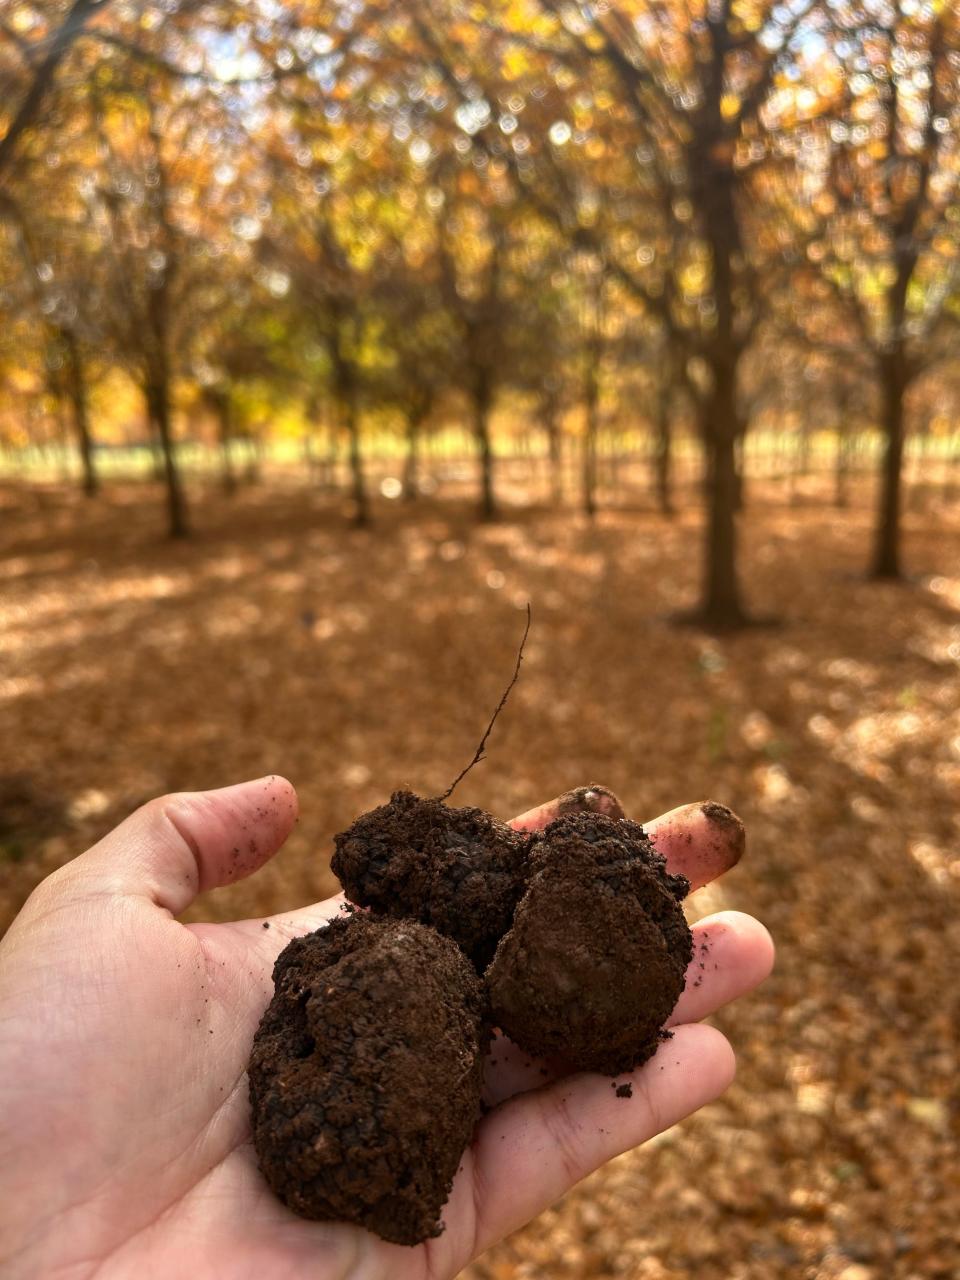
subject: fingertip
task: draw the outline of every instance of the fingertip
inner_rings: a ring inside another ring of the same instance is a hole
[[[771,934],[764,924],[749,914],[737,911],[727,911],[722,914],[727,923],[736,933],[739,939],[746,962],[745,968],[748,972],[751,989],[766,980],[773,970],[776,957],[776,947]]]
[[[746,844],[746,829],[741,819],[729,808],[718,801],[708,800],[700,803],[700,811],[717,839],[722,840],[729,862],[729,867],[735,866],[744,855]]]
[[[205,826],[211,838],[207,847],[208,856],[200,860],[200,890],[214,888],[244,878],[257,870],[282,847],[297,821],[299,813],[297,794],[292,784],[280,775],[266,775],[259,778],[217,789],[174,798],[198,803],[208,816]]]
[[[695,1031],[700,1042],[698,1046],[699,1053],[712,1064],[712,1076],[715,1086],[714,1097],[718,1097],[731,1086],[736,1076],[737,1066],[736,1054],[730,1042],[724,1034],[716,1028],[708,1025],[700,1024],[688,1030]]]
[[[277,822],[286,825],[287,834],[299,820],[299,797],[293,784],[282,775],[270,774],[241,785],[261,790],[261,807],[274,817]]]
[[[175,915],[185,909],[197,893],[229,884],[253,874],[278,851],[288,836],[297,818],[296,794],[290,782],[276,775],[271,775],[208,791],[172,793],[149,801],[76,862],[102,887],[146,896]]]
[[[671,1039],[661,1046],[654,1057],[645,1066],[641,1066],[640,1073],[654,1070],[661,1054],[668,1063],[671,1050],[680,1052],[679,1065],[695,1077],[695,1090],[699,1095],[690,1110],[706,1105],[726,1092],[735,1079],[737,1072],[736,1054],[731,1043],[721,1031],[704,1023],[686,1023],[672,1030]]]
[[[299,817],[299,798],[294,784],[283,775],[270,774],[259,780],[270,784],[276,788],[279,794],[285,797],[295,820]]]
[[[764,924],[749,914],[730,910],[726,915],[735,917],[735,927],[750,947],[753,959],[753,972],[757,983],[764,981],[772,973],[776,960],[776,945],[770,932]]]
[[[650,1139],[721,1095],[734,1080],[736,1064],[732,1046],[716,1028],[691,1023],[677,1028],[644,1065],[614,1078],[587,1073],[566,1077],[534,1091],[516,1096],[494,1108],[478,1126],[473,1146],[475,1184],[484,1189],[476,1235],[483,1249],[543,1209],[600,1164]]]
[[[726,911],[704,918],[693,926],[693,955],[686,971],[684,988],[667,1024],[673,1026],[695,1023],[716,1013],[720,1008],[745,995],[763,982],[769,974],[773,960],[773,945],[767,930],[752,917],[740,912]]]
[[[733,936],[742,956],[749,957],[751,973],[758,982],[769,976],[775,961],[775,944],[769,931],[763,923],[748,913],[733,909],[727,909],[700,919],[694,929],[695,934],[707,935],[718,926]]]
[[[509,825],[515,829],[533,832],[540,831],[561,817],[578,813],[595,813],[615,819],[621,819],[626,815],[615,793],[602,784],[594,783],[574,788],[553,799],[526,812],[511,820]]]
[[[260,790],[263,798],[270,801],[274,806],[285,806],[295,819],[299,812],[299,804],[296,789],[288,779],[279,774],[269,774],[196,794],[216,796]]]
[[[738,864],[744,853],[746,841],[744,824],[733,811],[716,801],[709,800],[680,806],[643,826],[657,849],[666,858],[670,872],[684,874],[689,881],[693,891],[728,871]]]

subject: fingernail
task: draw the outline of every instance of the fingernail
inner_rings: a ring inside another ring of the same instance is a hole
[[[572,813],[587,812],[599,813],[614,819],[622,819],[625,815],[618,799],[611,790],[599,784],[590,784],[566,792],[553,802],[558,817]]]
[[[701,804],[701,812],[716,833],[718,841],[722,840],[723,845],[727,852],[728,867],[733,867],[739,862],[745,850],[746,835],[744,825],[740,818],[728,807],[716,801],[709,800]]]

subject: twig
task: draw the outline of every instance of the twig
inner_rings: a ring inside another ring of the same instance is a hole
[[[505,706],[511,692],[519,677],[523,654],[532,621],[532,612],[529,602],[526,607],[527,618],[523,636],[520,643],[514,673],[496,708],[471,761],[457,776],[448,788],[438,799],[442,802],[447,800],[460,782],[473,767],[485,758],[484,751],[485,745],[497,719]]]

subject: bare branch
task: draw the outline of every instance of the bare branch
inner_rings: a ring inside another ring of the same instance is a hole
[[[59,65],[92,16],[108,4],[110,0],[75,0],[60,28],[52,40],[47,54],[36,66],[31,83],[6,133],[0,141],[0,184],[4,179],[4,173],[10,166],[20,139],[35,121],[43,99],[51,86]]]

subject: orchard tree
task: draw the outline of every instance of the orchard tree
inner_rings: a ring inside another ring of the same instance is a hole
[[[150,430],[160,446],[167,497],[169,533],[176,538],[189,534],[187,503],[177,459],[174,425],[175,380],[188,376],[204,320],[223,293],[223,264],[235,247],[257,240],[264,211],[255,188],[244,186],[238,164],[227,163],[243,149],[244,131],[225,120],[223,104],[199,87],[186,94],[163,94],[157,81],[138,62],[120,63],[91,99],[91,129],[98,161],[84,189],[88,222],[99,240],[91,267],[100,282],[103,324],[112,353],[141,389]]]
[[[107,7],[111,0],[74,0],[66,6],[48,0],[42,5],[24,6],[11,14],[9,21],[0,25],[0,81],[5,87],[0,103],[0,123],[4,124],[0,138],[0,187],[12,180],[18,155],[32,129],[43,122],[43,114],[55,87],[58,70],[96,15]]]
[[[65,175],[58,172],[56,180],[45,182],[42,212],[28,211],[9,193],[0,189],[0,220],[6,223],[11,245],[11,282],[16,281],[19,297],[10,305],[32,314],[38,342],[42,348],[48,389],[58,405],[68,405],[76,447],[80,458],[83,492],[93,498],[99,491],[88,402],[89,370],[101,335],[98,321],[99,299],[96,285],[87,271],[89,245],[78,217],[75,189],[62,190]]]
[[[637,0],[611,7],[541,0],[537,11],[502,2],[482,25],[439,5],[431,11],[465,83],[479,68],[487,88],[476,93],[490,110],[514,97],[519,109],[505,112],[520,123],[508,143],[517,180],[539,206],[554,204],[557,219],[579,243],[606,251],[610,271],[631,286],[636,301],[658,320],[684,366],[695,360],[704,375],[688,384],[698,395],[698,417],[707,454],[708,509],[699,619],[710,626],[734,627],[747,621],[736,567],[737,450],[744,423],[738,396],[741,361],[762,314],[759,272],[791,232],[777,217],[777,204],[791,188],[795,166],[782,132],[775,102],[787,69],[805,58],[804,44],[824,22],[812,0],[787,5],[711,0],[692,15],[687,4]]]
[[[895,579],[902,575],[900,531],[906,395],[928,364],[960,274],[960,144],[960,12],[950,3],[883,0],[883,4],[849,3],[832,7],[831,51],[846,84],[844,111],[829,123],[829,136],[818,135],[819,147],[809,147],[810,182],[823,217],[812,240],[811,253],[839,301],[847,306],[861,346],[872,355],[879,383],[884,450],[871,568],[873,577]]]

